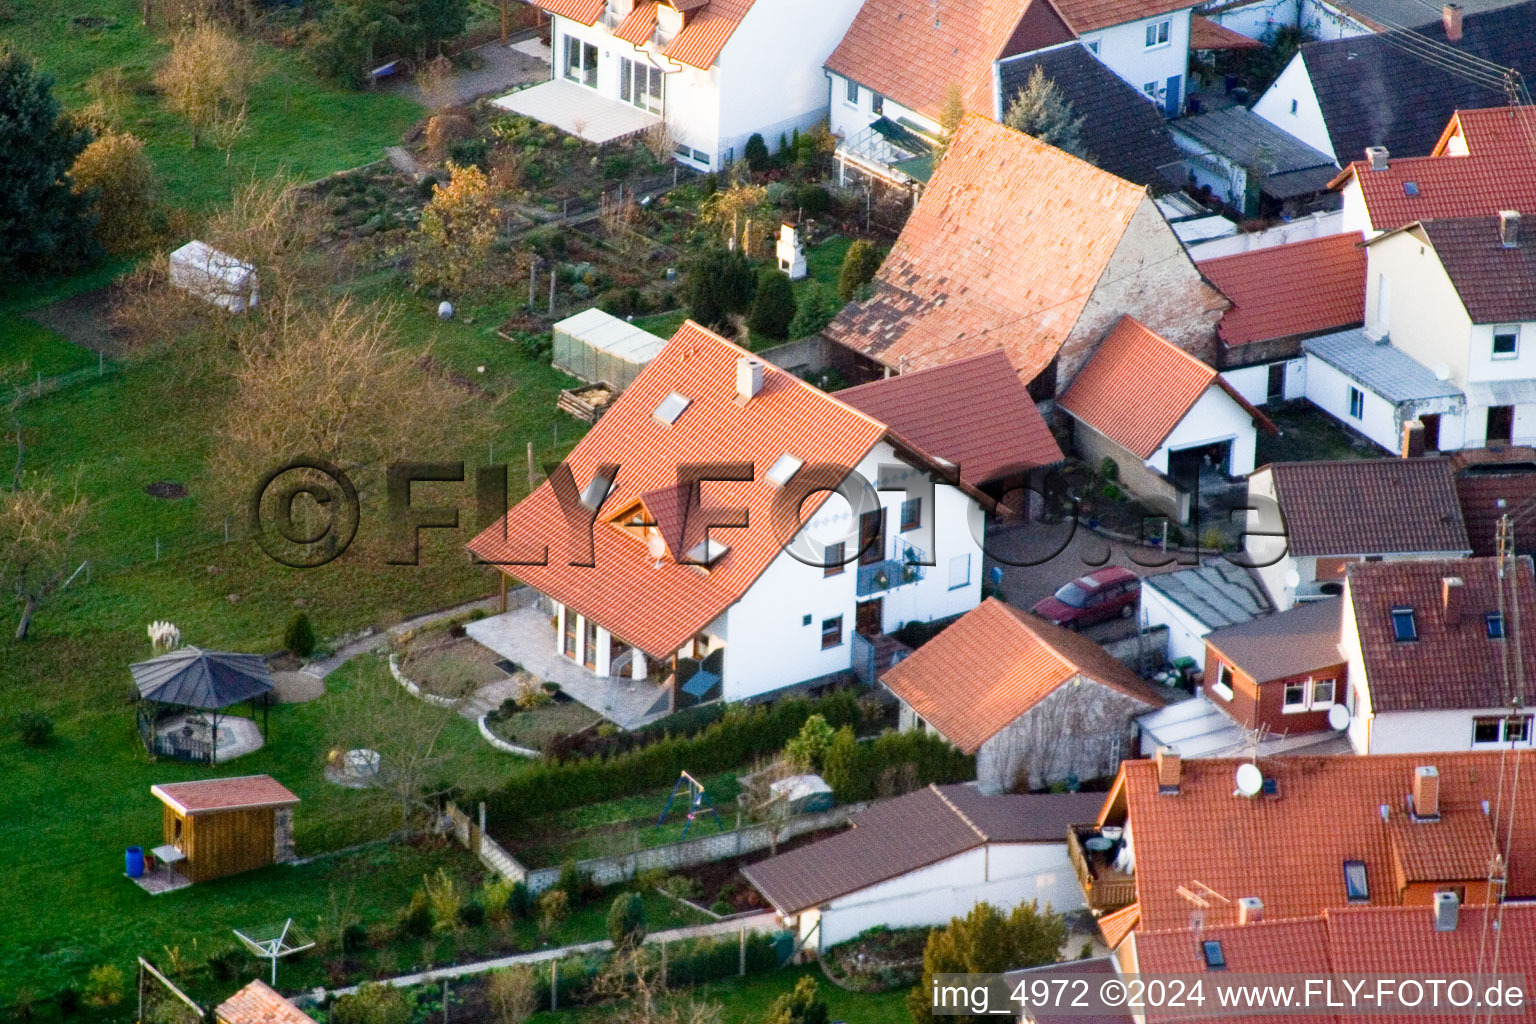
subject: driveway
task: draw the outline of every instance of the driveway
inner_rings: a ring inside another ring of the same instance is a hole
[[[995,525],[988,529],[985,565],[989,582],[994,566],[1003,570],[1002,598],[1013,606],[1028,609],[1069,581],[1107,565],[1122,566],[1143,577],[1190,567],[1195,563],[1193,554],[1174,553],[1168,565],[1158,566],[1154,564],[1171,557],[1153,549],[1111,541],[1078,524],[1074,532],[1071,523],[1044,524],[1032,523]],[[1135,635],[1137,623],[1135,617],[1103,623],[1084,630],[1085,635],[1101,643]]]

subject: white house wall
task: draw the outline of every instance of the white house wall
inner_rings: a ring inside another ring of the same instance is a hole
[[[1268,40],[1278,29],[1296,26],[1298,15],[1298,0],[1264,0],[1260,2],[1205,15],[1223,27],[1253,39]]]
[[[1177,94],[1171,99],[1175,110],[1182,111],[1183,98],[1187,91],[1189,40],[1191,8],[1186,8],[1157,16],[1081,34],[1081,42],[1095,52],[1099,59],[1124,80],[1143,92],[1147,83],[1155,83],[1156,101],[1161,108],[1167,101],[1168,78],[1178,75]],[[1145,45],[1147,25],[1171,18],[1169,42],[1149,49]]]
[[[1309,39],[1328,41],[1356,37],[1373,33],[1371,29],[1326,0],[1301,0],[1299,26]]]
[[[826,576],[821,566],[806,564],[787,551],[780,553],[748,591],[727,613],[729,646],[724,659],[723,698],[739,700],[851,668],[851,638],[856,626],[858,561],[849,562],[842,573]],[[974,501],[956,488],[939,484],[923,509],[924,524],[932,524],[933,549],[924,579],[866,597],[883,599],[883,630],[890,633],[908,621],[926,621],[961,614],[980,603],[982,519]],[[805,528],[821,538],[846,533],[846,550],[850,557],[857,551],[857,526],[842,498],[830,497]],[[878,498],[886,512],[886,558],[895,557],[900,539],[924,549],[923,531],[899,532],[902,491],[881,491]],[[903,465],[887,443],[880,442],[859,466],[859,472],[874,485],[881,465]],[[822,621],[841,615],[843,619],[842,644],[822,650]],[[969,566],[964,584],[950,588],[951,564]],[[719,534],[729,544],[729,530]]]
[[[850,102],[847,97],[848,79],[831,72],[825,72],[830,126],[833,133],[847,139],[852,139],[864,130],[878,118],[882,116],[894,121],[905,120],[921,126],[932,132],[941,130],[938,122],[911,109],[888,97],[883,97],[882,113],[876,114],[873,109],[875,91],[860,85],[857,102]]]
[[[877,925],[894,928],[944,925],[982,901],[1006,911],[1032,899],[1063,914],[1083,908],[1084,900],[1063,843],[990,844],[833,900],[819,909],[820,931],[817,939],[820,950],[844,942]]]
[[[842,39],[860,7],[862,0],[775,0],[771,3],[753,4],[717,60],[719,83],[719,146],[722,154],[732,151],[740,158],[750,134],[761,133],[771,151],[777,149],[779,135],[812,126],[828,114],[828,87],[823,65]]]
[[[1221,377],[1247,401],[1256,406],[1261,406],[1269,402],[1268,377],[1270,364],[1266,363],[1253,366],[1222,371]],[[1282,399],[1287,401],[1305,397],[1305,360],[1301,358],[1284,360],[1285,374],[1282,389]]]
[[[1361,752],[1373,754],[1421,753],[1509,749],[1509,745],[1502,743],[1477,744],[1473,742],[1474,719],[1480,717],[1505,717],[1510,710],[1506,707],[1467,710],[1377,713],[1370,724],[1370,750]],[[1532,744],[1528,741],[1515,746],[1528,749]]]
[[[1400,432],[1395,405],[1372,391],[1362,388],[1364,399],[1361,418],[1350,416],[1350,387],[1360,387],[1354,381],[1330,364],[1312,355],[1306,357],[1306,399],[1390,452],[1397,452],[1400,445]]]
[[[1338,161],[1341,156],[1335,152],[1327,130],[1325,121],[1302,56],[1299,52],[1254,105],[1253,112],[1310,146]],[[1345,154],[1342,159],[1349,160],[1360,158],[1364,154]],[[1295,112],[1291,110],[1295,100]]]
[[[1468,341],[1472,321],[1433,250],[1416,231],[1403,231],[1376,241],[1366,248],[1367,264],[1365,322],[1386,330],[1392,345],[1431,371],[1443,364],[1452,382],[1462,386],[1469,380]],[[1536,376],[1536,350],[1521,359],[1508,361],[1526,371],[1518,376]],[[1387,283],[1386,317],[1382,319],[1381,298],[1384,279]]]
[[[1142,585],[1140,600],[1140,613],[1142,625],[1148,629],[1166,625],[1169,631],[1168,644],[1168,657],[1170,661],[1180,657],[1190,657],[1199,665],[1204,663],[1205,644],[1202,638],[1211,630],[1193,615],[1152,587]]]
[[[1229,440],[1233,441],[1227,472],[1229,476],[1242,477],[1254,470],[1256,431],[1250,413],[1221,388],[1213,384],[1184,416],[1146,464],[1167,475],[1170,453],[1180,450]]]

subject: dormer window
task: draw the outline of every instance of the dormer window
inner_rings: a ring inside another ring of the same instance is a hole
[[[686,559],[697,566],[710,567],[728,552],[728,545],[712,539],[706,539],[688,550]]]
[[[613,483],[613,479],[597,473],[583,490],[580,497],[581,504],[590,510],[598,510],[608,495]]]
[[[1415,613],[1411,607],[1398,607],[1391,609],[1390,615],[1394,639],[1398,643],[1417,641],[1418,637]]]
[[[1488,639],[1495,640],[1503,639],[1505,635],[1504,620],[1502,613],[1496,612],[1485,613],[1485,632]]]
[[[655,408],[653,415],[654,419],[658,422],[669,426],[674,424],[691,403],[691,399],[681,393],[673,391]]]

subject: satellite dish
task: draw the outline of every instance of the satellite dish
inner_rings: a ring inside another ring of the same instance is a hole
[[[666,547],[665,540],[661,537],[659,533],[654,533],[647,540],[647,544],[648,552],[652,560],[658,561],[662,559],[666,552]]]
[[[1350,715],[1347,708],[1340,704],[1335,704],[1328,710],[1328,724],[1334,731],[1343,731],[1348,727],[1350,720]]]
[[[1261,772],[1255,764],[1249,763],[1244,763],[1236,770],[1236,785],[1238,793],[1246,797],[1255,797],[1261,792],[1264,780]]]
[[[1294,589],[1299,586],[1301,579],[1298,571],[1294,569],[1289,569],[1285,576],[1285,584],[1289,589]]]
[[[1449,365],[1443,362],[1438,362],[1433,368],[1433,372],[1436,379],[1440,381],[1445,381],[1449,379],[1450,371]]]

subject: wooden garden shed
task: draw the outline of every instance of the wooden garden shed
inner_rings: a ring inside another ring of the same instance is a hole
[[[269,775],[244,776],[154,785],[150,792],[163,803],[164,845],[152,851],[156,857],[193,882],[218,878],[290,860],[293,856],[292,813],[299,798]]]

